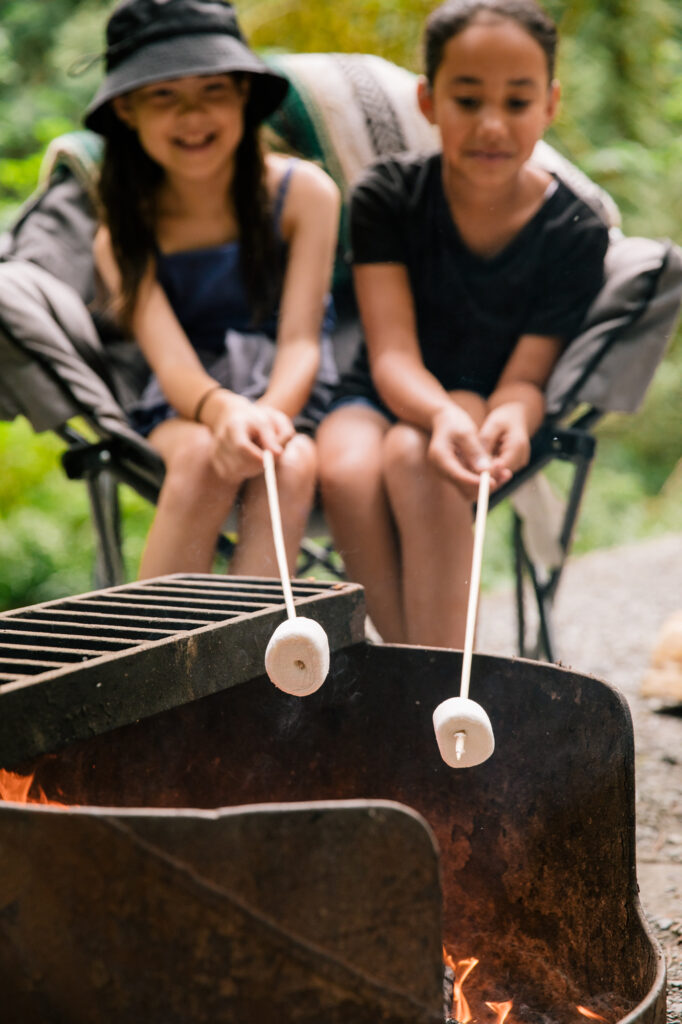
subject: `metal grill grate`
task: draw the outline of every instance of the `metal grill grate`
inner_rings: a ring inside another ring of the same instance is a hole
[[[55,670],[137,647],[145,642],[162,640],[178,634],[268,611],[281,611],[284,607],[281,585],[274,580],[187,575],[166,577],[142,583],[131,584],[0,614],[0,682],[5,683]],[[317,581],[294,581],[292,587],[296,604],[301,605],[313,598],[347,589],[347,585]]]
[[[270,635],[287,615],[281,585],[277,580],[207,575],[173,575],[103,590],[0,614],[0,746],[6,766],[12,746],[18,748],[14,730],[31,735],[31,753],[41,753],[76,738],[139,719],[264,673],[263,655]],[[364,605],[361,588],[354,584],[298,579],[291,584],[298,613],[318,620],[328,633],[331,651],[364,639]],[[40,724],[50,721],[48,737]]]

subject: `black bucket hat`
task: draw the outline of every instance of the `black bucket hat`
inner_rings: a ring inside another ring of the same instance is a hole
[[[245,72],[251,74],[251,86],[246,112],[248,118],[257,123],[269,115],[283,100],[289,86],[286,78],[272,71],[249,47],[241,31],[232,5],[224,0],[122,0],[111,15],[107,26],[106,75],[84,118],[86,127],[103,135],[109,135],[117,119],[110,106],[112,98],[153,82],[188,76],[234,72]]]

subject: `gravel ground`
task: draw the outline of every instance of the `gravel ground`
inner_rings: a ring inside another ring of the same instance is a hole
[[[642,906],[665,953],[668,965],[668,1023],[682,1023],[682,705],[666,706],[640,697],[640,684],[649,664],[658,631],[666,617],[682,608],[682,532],[635,545],[599,551],[568,562],[555,603],[555,629],[560,663],[579,672],[595,675],[618,687],[628,699],[634,722],[636,756],[638,877]],[[482,596],[477,650],[508,656],[515,654],[513,595],[505,591]]]

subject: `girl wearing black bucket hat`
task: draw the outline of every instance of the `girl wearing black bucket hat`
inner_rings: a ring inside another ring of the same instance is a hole
[[[333,182],[315,166],[261,151],[258,123],[276,108],[286,93],[287,81],[273,72],[248,48],[231,5],[221,0],[123,0],[114,10],[107,27],[106,76],[85,117],[85,125],[106,137],[100,187],[103,222],[95,238],[95,262],[121,321],[137,339],[154,373],[131,419],[163,457],[167,472],[139,571],[144,577],[179,571],[210,571],[217,535],[233,504],[239,503],[239,541],[230,571],[249,575],[277,575],[263,475],[263,451],[275,454],[287,552],[292,569],[313,497],[316,474],[315,446],[309,434],[322,415],[336,376],[323,319],[336,239],[340,197]]]

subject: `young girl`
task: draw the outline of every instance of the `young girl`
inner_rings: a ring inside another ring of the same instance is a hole
[[[563,347],[576,334],[588,306],[601,285],[608,230],[564,184],[529,162],[535,145],[554,117],[560,91],[554,76],[556,28],[534,0],[447,0],[428,20],[425,37],[425,77],[417,86],[420,110],[439,130],[442,150],[430,157],[399,156],[372,167],[353,192],[351,218],[355,284],[368,348],[360,354],[318,436],[321,478],[326,512],[350,577],[364,583],[369,613],[384,640],[439,646],[462,646],[472,548],[472,508],[482,468],[489,467],[494,489],[508,480],[529,459],[529,439],[543,421],[543,387]]]
[[[277,575],[262,468],[263,450],[275,453],[287,554],[292,570],[313,497],[317,458],[311,437],[295,430],[298,424],[310,429],[321,416],[336,375],[327,338],[320,358],[320,334],[335,245],[339,198],[333,182],[315,166],[261,153],[257,125],[283,100],[288,82],[270,71],[245,44],[231,6],[221,0],[123,0],[114,10],[107,29],[107,75],[86,116],[86,125],[107,138],[100,187],[104,221],[95,238],[95,263],[122,320],[139,343],[154,373],[132,420],[163,457],[167,472],[141,564],[141,577],[180,571],[210,572],[218,533],[232,506],[239,500],[238,545],[230,570],[238,574]]]

